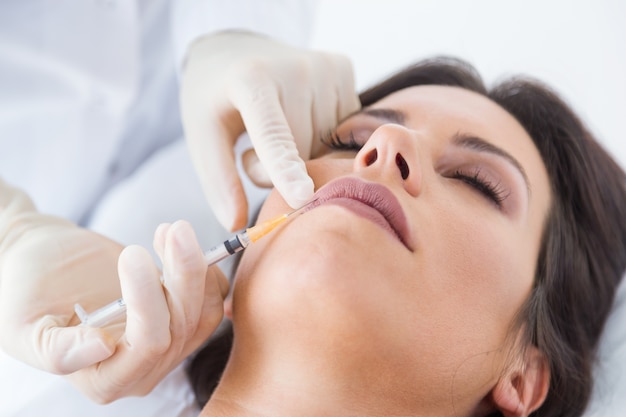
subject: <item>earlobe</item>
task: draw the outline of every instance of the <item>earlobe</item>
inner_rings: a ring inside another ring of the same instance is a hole
[[[491,394],[494,405],[505,417],[525,417],[540,407],[544,402],[548,392],[550,383],[550,372],[548,362],[544,355],[536,347],[532,346],[527,348],[523,362],[513,368],[502,377],[493,389]]]

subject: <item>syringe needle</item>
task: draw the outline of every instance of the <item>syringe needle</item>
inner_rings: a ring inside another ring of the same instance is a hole
[[[312,200],[312,201],[303,206],[288,213],[286,213],[272,219],[265,221],[247,229],[245,232],[251,242],[255,242],[259,239],[267,234],[273,230],[284,221],[289,217],[298,212],[312,203],[317,200]]]

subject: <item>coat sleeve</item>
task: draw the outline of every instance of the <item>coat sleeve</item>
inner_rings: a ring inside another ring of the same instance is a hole
[[[180,70],[184,61],[188,47],[196,38],[208,34],[226,30],[245,30],[261,34],[293,45],[302,47],[307,46],[311,36],[317,3],[315,0],[236,0],[178,0],[172,4],[172,37],[176,66]]]

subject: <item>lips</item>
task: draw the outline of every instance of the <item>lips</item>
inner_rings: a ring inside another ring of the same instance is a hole
[[[325,185],[316,192],[315,199],[306,210],[307,211],[324,204],[334,204],[344,207],[358,215],[371,221],[395,236],[408,249],[412,251],[410,244],[408,224],[402,208],[394,194],[386,187],[380,184],[362,181],[356,178],[341,178]]]

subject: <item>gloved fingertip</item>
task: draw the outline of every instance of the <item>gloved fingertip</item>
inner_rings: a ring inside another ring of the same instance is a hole
[[[155,231],[153,241],[153,247],[156,253],[162,258],[165,242],[165,237],[168,231],[172,224],[166,223],[161,223]]]
[[[148,268],[152,266],[153,262],[152,258],[148,251],[143,247],[139,245],[129,245],[122,250],[118,259],[118,271],[120,274],[124,274],[128,276],[141,276],[145,275],[144,271]]]
[[[308,176],[301,180],[292,182],[290,183],[284,193],[281,193],[289,206],[295,209],[301,207],[310,202],[314,194],[314,185],[312,180]]]
[[[157,227],[154,234],[155,238],[158,239],[164,240],[164,238],[171,225],[170,223],[162,223],[157,226]]]
[[[180,251],[180,255],[184,255],[192,253],[196,251],[198,247],[196,243],[197,239],[194,230],[188,222],[183,220],[179,220],[174,223],[171,228],[171,232],[173,233],[173,237],[177,247]]]
[[[247,213],[245,210],[233,209],[224,205],[214,205],[213,210],[214,214],[221,225],[227,230],[232,232],[243,229],[247,223]]]
[[[210,204],[212,212],[217,220],[226,230],[233,231],[239,230],[245,227],[247,223],[248,207],[246,196],[243,189],[234,186],[228,190],[224,190],[219,196],[214,194],[213,200]]]
[[[272,181],[267,171],[253,150],[248,150],[242,156],[243,166],[251,180],[258,186],[265,187],[270,187],[275,186],[289,205],[294,208],[298,208],[310,201],[314,193],[314,183],[307,173],[305,164],[300,160],[283,161],[278,165],[279,169],[275,172],[275,180]]]

